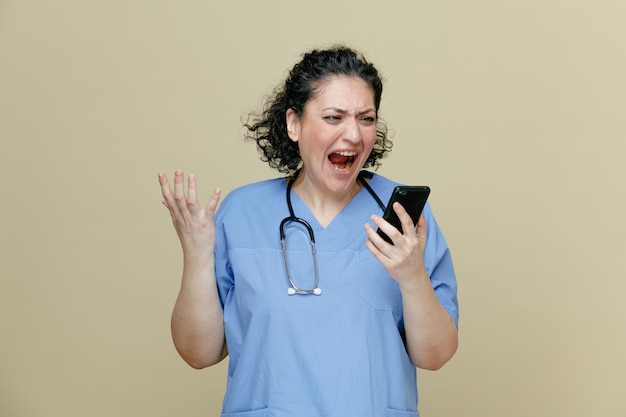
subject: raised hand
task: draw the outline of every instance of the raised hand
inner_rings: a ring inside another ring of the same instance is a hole
[[[206,208],[201,207],[197,197],[197,186],[196,177],[191,173],[188,178],[187,196],[184,191],[184,173],[180,170],[176,170],[174,176],[174,190],[172,191],[167,176],[163,172],[157,173],[162,192],[163,198],[162,202],[169,211],[175,228],[181,243],[184,253],[212,251],[215,245],[215,232],[214,215],[220,198],[221,192],[219,188],[215,189]]]
[[[171,326],[173,340],[176,348],[185,361],[195,368],[201,368],[215,364],[227,355],[223,322],[223,314],[217,290],[214,266],[214,250],[216,239],[214,216],[220,197],[220,190],[216,188],[205,209],[198,203],[196,177],[189,174],[187,196],[184,191],[184,173],[178,169],[174,175],[174,189],[173,193],[165,173],[159,173],[158,177],[163,196],[163,203],[168,209],[183,249],[183,270],[181,287],[172,314]]]

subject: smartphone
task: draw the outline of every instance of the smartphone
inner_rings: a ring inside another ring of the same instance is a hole
[[[393,209],[393,203],[397,201],[403,206],[411,218],[414,224],[416,224],[427,201],[430,191],[429,186],[396,186],[393,191],[383,215],[384,219],[402,232],[402,228],[400,220]],[[377,233],[388,242],[394,244],[391,240],[382,230],[378,229]]]

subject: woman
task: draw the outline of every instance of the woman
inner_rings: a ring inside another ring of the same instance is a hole
[[[227,390],[221,416],[417,416],[416,367],[433,370],[442,367],[456,352],[458,315],[456,281],[449,250],[427,204],[416,226],[400,204],[393,207],[408,232],[404,235],[382,219],[378,199],[386,202],[397,183],[361,168],[376,167],[391,147],[383,124],[377,119],[383,84],[374,66],[348,47],[306,52],[260,116],[246,126],[262,153],[262,159],[287,176],[244,186],[231,192],[215,213],[221,193],[217,188],[205,209],[198,204],[195,177],[190,174],[186,196],[182,171],[175,172],[173,192],[164,173],[158,173],[165,205],[169,210],[183,248],[184,260],[182,284],[172,317],[172,336],[178,352],[194,369],[210,366],[230,355]],[[375,232],[378,227],[394,242],[389,244]]]

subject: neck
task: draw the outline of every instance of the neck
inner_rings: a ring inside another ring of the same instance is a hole
[[[357,181],[352,182],[346,190],[334,192],[317,185],[308,179],[301,172],[295,174],[297,176],[292,185],[292,192],[296,192],[300,199],[304,201],[316,218],[317,221],[325,228],[335,217],[358,193],[362,187],[361,183]]]

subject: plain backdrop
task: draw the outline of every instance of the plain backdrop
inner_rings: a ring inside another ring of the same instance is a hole
[[[169,335],[169,318],[180,281],[181,251],[157,184],[157,171],[196,173],[203,205],[217,185],[226,193],[242,184],[279,175],[259,160],[254,144],[243,141],[242,117],[256,110],[306,49],[341,42],[362,50],[387,79],[380,113],[393,131],[395,147],[378,172],[399,181],[432,186],[431,205],[451,247],[458,276],[461,308],[459,352],[440,372],[419,372],[420,410],[424,417],[626,416],[626,321],[625,190],[626,116],[626,2],[619,0],[342,1],[298,1],[0,0],[0,246],[0,417],[218,416],[224,388],[226,363],[201,371],[190,369],[176,354]]]

